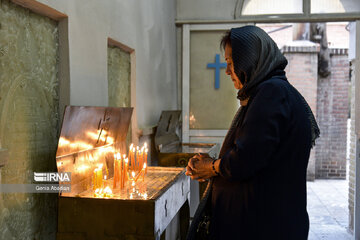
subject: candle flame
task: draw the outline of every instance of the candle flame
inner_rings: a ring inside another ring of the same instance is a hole
[[[124,158],[126,159],[124,160],[127,165],[128,162],[128,158]]]
[[[119,153],[117,153],[117,158],[118,160],[121,159],[121,154]]]
[[[114,139],[111,137],[107,136],[107,140],[106,138],[107,142],[107,143],[111,144],[114,143]]]
[[[77,167],[77,171],[80,172],[84,172],[89,168],[91,168],[87,165],[81,165]]]
[[[97,168],[94,169],[94,172],[102,170],[103,164],[99,164]]]
[[[77,146],[77,144],[75,143],[70,143],[70,147],[72,148],[76,148]]]
[[[146,149],[147,147],[147,143],[145,141],[144,146]]]
[[[62,137],[60,137],[59,142],[59,144],[60,146],[64,146],[70,144],[70,140],[69,142],[66,138]]]
[[[113,197],[112,191],[110,187],[108,185],[105,189],[101,188],[97,188],[94,193],[95,198],[96,197],[100,197],[107,198]]]
[[[104,190],[105,193],[111,194],[112,192],[112,191],[108,185]]]
[[[90,162],[93,162],[95,160],[92,154],[90,154],[88,158]]]
[[[147,164],[145,162],[143,165],[144,170],[147,166]]]
[[[133,170],[132,173],[131,172],[133,179],[135,176],[135,172]]]

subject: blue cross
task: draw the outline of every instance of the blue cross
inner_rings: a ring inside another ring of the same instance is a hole
[[[215,68],[215,89],[219,89],[220,85],[220,69],[222,68],[226,68],[227,66],[226,62],[221,63],[220,60],[220,54],[216,54],[215,57],[215,63],[209,63],[207,64],[207,68]]]

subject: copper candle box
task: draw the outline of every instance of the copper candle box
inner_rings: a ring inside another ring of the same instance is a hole
[[[184,173],[184,168],[148,167],[146,176],[136,182],[127,181],[123,188],[117,187],[113,190],[114,162],[114,152],[120,152],[126,154],[126,136],[129,126],[132,112],[131,108],[93,107],[86,107],[68,106],[65,111],[56,158],[58,172],[71,172],[71,192],[60,193],[58,215],[58,231],[57,240],[74,239],[94,240],[99,239],[159,239],[170,222],[179,211],[182,219],[180,229],[184,236],[188,226],[189,210],[188,203],[190,188],[190,182]],[[112,192],[110,196],[100,197],[95,195],[93,185],[93,171],[102,165],[103,186],[111,188]]]

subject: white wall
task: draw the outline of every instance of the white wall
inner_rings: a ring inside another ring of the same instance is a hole
[[[109,37],[134,49],[136,57],[136,100],[138,124],[140,128],[145,126],[156,125],[162,110],[173,110],[177,108],[176,57],[176,29],[175,25],[176,9],[176,0],[106,0],[102,1],[94,0],[38,0],[42,3],[63,13],[68,16],[70,81],[70,105],[106,106],[108,102],[107,75],[107,38]]]

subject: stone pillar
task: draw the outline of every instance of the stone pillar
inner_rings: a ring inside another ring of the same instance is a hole
[[[317,73],[319,45],[306,40],[298,40],[286,45],[282,49],[284,56],[288,59],[288,64],[285,70],[289,81],[304,97],[310,106],[315,116],[317,115],[317,81],[318,71]],[[307,180],[313,181],[315,178],[315,146],[311,151],[308,167],[307,174]]]
[[[354,228],[354,224],[355,192],[355,180],[356,158],[356,145],[355,122],[355,97],[354,99],[355,93],[355,60],[351,61],[351,73],[352,71],[351,78],[351,115],[350,140],[349,173],[349,194],[348,198],[349,218],[349,229],[353,234]]]
[[[356,27],[355,36],[356,45],[355,50],[356,52],[354,64],[355,68],[354,74],[355,76],[355,89],[354,93],[355,103],[354,107],[355,109],[355,134],[356,138],[355,155],[355,177],[354,181],[355,189],[355,199],[354,203],[355,207],[354,212],[354,231],[355,239],[360,239],[360,93],[359,95],[360,89],[360,46],[360,21],[356,21]]]

